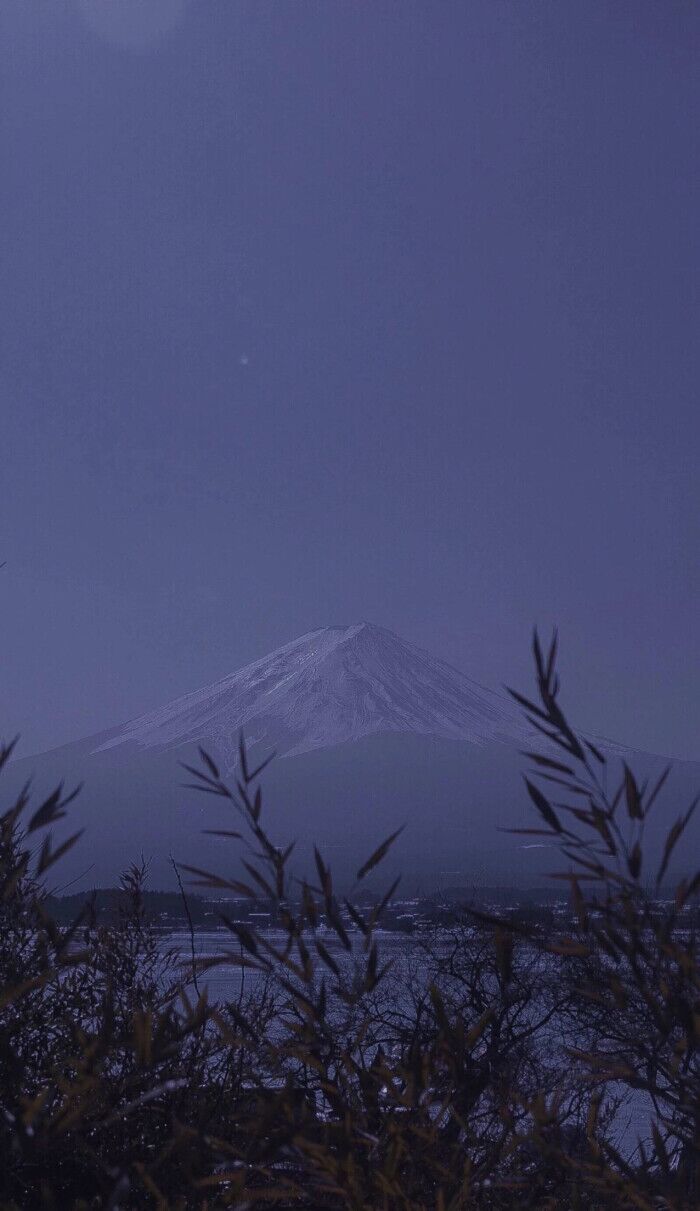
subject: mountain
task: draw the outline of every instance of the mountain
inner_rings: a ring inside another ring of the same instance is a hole
[[[184,696],[95,739],[94,752],[104,752],[130,743],[141,749],[169,749],[196,741],[213,745],[225,763],[234,763],[239,733],[243,731],[250,746],[260,744],[288,756],[359,740],[363,737],[388,732],[435,736],[476,744],[523,741],[528,733],[507,697],[481,687],[454,668],[384,628],[367,623],[352,626],[322,628],[309,633],[214,684]]]
[[[531,846],[506,830],[537,823],[522,787],[520,750],[537,740],[508,696],[485,689],[451,666],[383,628],[365,623],[315,630],[221,680],[117,727],[55,750],[10,764],[8,778],[16,790],[31,774],[37,794],[48,793],[59,779],[85,787],[70,809],[69,828],[85,828],[86,836],[61,866],[61,879],[105,886],[113,883],[120,870],[142,853],[152,859],[152,887],[167,887],[174,880],[168,856],[213,870],[237,870],[237,854],[203,830],[232,827],[225,803],[183,788],[182,762],[198,763],[200,744],[234,777],[239,732],[243,732],[256,760],[274,750],[279,756],[264,773],[265,820],[279,845],[296,839],[301,873],[314,841],[330,856],[337,875],[348,882],[363,860],[391,830],[408,826],[377,877],[379,885],[401,870],[408,888],[433,890],[437,885],[540,882],[555,857],[547,846]],[[670,814],[655,808],[659,829],[666,829],[700,784],[699,766],[678,762],[674,775]],[[653,776],[663,767],[662,759],[626,751],[605,741],[607,753],[626,755],[642,776]]]

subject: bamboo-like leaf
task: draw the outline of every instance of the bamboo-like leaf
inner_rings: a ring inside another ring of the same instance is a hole
[[[686,828],[700,801],[700,795],[693,802],[686,813],[677,819],[668,832],[665,843],[662,858],[656,880],[656,887],[660,886],[667,869],[671,857],[676,845]]]
[[[37,875],[41,876],[75,845],[85,830],[80,829],[59,846],[56,850],[52,850],[50,836],[45,839],[37,865]]]
[[[556,661],[558,644],[558,632],[555,627],[549,650],[546,669],[546,681],[548,685],[551,685],[554,673]]]
[[[209,754],[202,746],[198,746],[201,759],[206,765],[212,775],[216,780],[220,780],[220,773],[218,768]]]
[[[19,735],[17,735],[9,742],[0,744],[0,771],[9,760],[19,740]]]
[[[337,935],[346,951],[350,952],[352,948],[349,937],[338,912],[337,905],[332,897],[326,905],[326,911],[329,922]]]
[[[585,739],[584,744],[595,758],[602,766],[606,766],[606,759],[599,749],[594,745],[592,741]]]
[[[521,755],[526,757],[541,766],[575,777],[575,772],[572,767],[557,761],[547,756],[531,751],[521,750]]]
[[[524,696],[518,692],[511,688],[506,686],[505,689],[514,699],[521,706],[530,714],[538,716],[543,721],[549,721],[550,717],[548,712],[544,711],[539,707]]]
[[[646,814],[648,815],[661,790],[665,784],[668,777],[671,771],[671,766],[670,764],[665,767],[657,781],[657,782],[647,801],[646,810]]]
[[[543,684],[545,680],[545,670],[543,656],[537,628],[535,628],[533,634],[533,651],[538,679]]]
[[[332,956],[318,936],[314,936],[314,944],[318,953],[325,965],[329,967],[336,977],[340,978],[340,969]]]
[[[640,792],[633,774],[626,762],[623,762],[625,796],[628,813],[630,819],[639,820],[643,819],[643,813]]]
[[[320,882],[321,889],[327,904],[330,899],[332,894],[332,882],[329,870],[325,865],[321,856],[320,852],[316,846],[314,846],[314,856]]]
[[[384,857],[394,842],[403,831],[406,825],[403,825],[384,840],[374,852],[360,868],[357,873],[356,880],[359,881],[363,879],[370,870],[374,869]]]
[[[562,833],[563,829],[561,824],[553,808],[542,792],[526,777],[524,780],[530,797],[535,806],[545,821],[555,833]]]
[[[31,833],[50,824],[54,823],[65,816],[65,809],[76,797],[82,788],[82,784],[78,786],[66,797],[62,799],[63,783],[59,785],[34,813],[30,819],[27,832]]]
[[[276,757],[276,750],[273,750],[249,775],[249,781],[253,781],[260,776],[263,771]]]
[[[366,938],[369,931],[368,925],[363,916],[359,911],[349,900],[345,899],[344,903],[347,911],[355,925]]]

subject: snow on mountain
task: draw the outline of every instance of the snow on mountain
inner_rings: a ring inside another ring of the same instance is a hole
[[[322,628],[311,632],[216,683],[179,698],[98,738],[94,753],[131,743],[141,748],[171,748],[195,741],[213,746],[224,762],[234,763],[241,729],[249,745],[260,743],[282,755],[298,754],[380,733],[413,733],[467,741],[475,745],[498,741],[522,743],[528,736],[520,715],[506,696],[481,687],[454,668],[380,626],[364,623],[352,626]]]
[[[503,830],[535,825],[535,814],[522,787],[520,750],[543,744],[508,696],[483,688],[446,663],[380,627],[364,624],[315,630],[228,677],[114,729],[35,756],[19,759],[8,767],[9,794],[18,794],[29,776],[38,795],[49,794],[60,779],[67,786],[84,783],[60,839],[81,828],[89,830],[90,850],[77,846],[62,863],[63,877],[110,887],[139,852],[149,857],[154,887],[171,885],[170,854],[209,870],[230,859],[229,848],[203,830],[227,823],[226,805],[184,788],[181,761],[196,761],[193,745],[206,746],[228,776],[236,765],[238,736],[242,729],[256,761],[274,751],[294,759],[271,763],[264,776],[266,821],[283,846],[297,839],[301,856],[313,842],[331,855],[338,878],[351,882],[360,863],[388,833],[407,825],[383,872],[389,879],[402,872],[411,887],[432,888],[458,876],[462,884],[527,882],[540,878],[551,855],[548,849],[527,851]],[[669,809],[687,805],[698,787],[697,765],[675,767]],[[664,763],[651,755],[633,754],[632,764],[638,777],[655,781]],[[655,816],[661,844],[670,821],[661,803]],[[595,741],[612,756],[619,746]]]

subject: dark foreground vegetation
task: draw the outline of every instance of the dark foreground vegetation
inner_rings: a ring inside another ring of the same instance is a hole
[[[700,1207],[700,970],[694,920],[700,875],[681,879],[671,901],[658,898],[691,812],[679,817],[651,868],[644,827],[662,786],[640,787],[627,766],[616,774],[596,748],[573,731],[559,707],[554,645],[545,656],[535,640],[538,702],[518,699],[543,740],[527,780],[539,834],[558,848],[570,902],[568,917],[453,912],[414,940],[422,956],[411,978],[386,962],[375,934],[396,886],[377,904],[337,896],[331,872],[317,851],[313,876],[299,885],[289,874],[290,849],[282,852],[267,834],[259,779],[263,770],[250,770],[243,745],[236,784],[227,784],[208,755],[189,774],[199,790],[230,802],[232,824],[222,837],[241,850],[241,872],[232,877],[179,867],[202,892],[274,904],[278,929],[274,934],[226,917],[225,961],[253,971],[234,1003],[210,1005],[202,994],[206,971],[180,968],[165,952],[145,905],[142,867],[127,872],[117,910],[102,918],[85,904],[69,924],[48,911],[45,882],[68,843],[54,850],[48,829],[70,809],[60,790],[35,809],[24,794],[0,820],[0,1205],[4,1208],[296,1208],[311,1211],[454,1211],[458,1209],[687,1209]],[[624,1107],[630,1094],[648,1106],[651,1123],[643,1144],[623,1140]],[[389,837],[358,872],[358,889],[392,844]]]

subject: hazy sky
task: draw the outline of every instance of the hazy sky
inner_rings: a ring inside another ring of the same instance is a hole
[[[313,627],[371,619],[434,651],[484,683],[528,685],[530,626],[561,625],[565,696],[582,724],[644,748],[700,758],[698,604],[700,9],[696,0],[439,0],[3,0],[0,16],[0,406],[2,434],[0,589],[3,629],[0,731],[23,731],[25,752],[95,731],[222,675]]]

